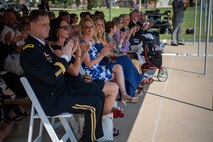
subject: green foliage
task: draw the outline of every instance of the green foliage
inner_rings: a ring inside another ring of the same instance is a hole
[[[99,7],[103,6],[104,2],[103,0],[97,0],[95,7]]]
[[[20,0],[16,0],[16,4],[19,4],[20,2]]]
[[[53,4],[57,3],[55,1],[57,0],[51,0],[51,3]]]
[[[193,35],[186,35],[185,33],[186,29],[192,27],[190,28],[194,28],[194,7],[188,7],[186,11],[184,13],[183,31],[183,38],[186,39],[193,39]],[[112,9],[112,18],[118,16],[123,13],[130,13],[129,8],[120,8],[118,9]],[[103,9],[105,8],[101,9],[101,12],[102,10],[105,14],[105,18],[107,22],[109,19],[109,9]],[[161,34],[161,39],[171,39],[171,35],[170,34],[166,35],[165,34]],[[170,10],[172,13],[172,9],[171,7],[169,8],[159,8],[162,13],[168,10]],[[72,13],[73,12],[79,15],[82,11],[86,11],[84,10],[76,10],[74,11],[72,10],[68,12]],[[197,29],[199,29],[199,18],[197,18]],[[203,33],[202,38],[206,37],[205,36],[205,32],[201,32]],[[91,13],[93,13],[97,10],[90,10]],[[213,40],[213,36],[210,36],[210,40]],[[58,15],[58,12],[56,12],[56,15]],[[143,13],[145,10],[146,9],[143,9]],[[200,30],[197,30],[197,34],[198,32]],[[198,8],[199,10],[199,7]],[[199,14],[199,11],[198,12]]]
[[[63,6],[65,9],[68,5],[68,0],[63,0]]]
[[[74,4],[74,0],[68,0],[68,1],[67,5],[70,6]]]
[[[104,1],[102,0],[88,0],[88,10],[91,10],[93,8],[100,7],[104,5]]]
[[[95,7],[95,2],[92,0],[88,0],[88,3],[87,10],[92,10],[93,7]]]

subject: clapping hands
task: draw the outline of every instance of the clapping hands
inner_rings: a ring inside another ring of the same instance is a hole
[[[109,54],[110,54],[110,53],[115,47],[114,43],[112,42],[107,44],[103,47],[105,48],[102,48],[101,52],[100,50],[100,55],[104,57],[105,56]]]
[[[73,42],[73,46],[72,53],[77,52],[76,50],[79,50],[79,41],[77,37],[73,37],[75,38],[72,38]]]
[[[67,56],[71,59],[71,54],[72,56],[74,44],[72,40],[69,40],[65,46],[63,47],[61,53],[62,51],[62,55],[66,55]]]
[[[80,45],[81,55],[83,55],[89,51],[90,49],[90,44],[88,43],[81,42]]]

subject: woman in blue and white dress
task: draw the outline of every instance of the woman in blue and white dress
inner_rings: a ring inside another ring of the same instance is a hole
[[[90,76],[94,79],[106,80],[110,80],[112,77],[112,72],[113,66],[112,64],[104,65],[104,66],[99,64],[99,63],[94,64],[92,67],[87,67],[84,62],[83,65],[83,66],[85,73],[86,74]],[[99,53],[98,52],[94,45],[95,45],[93,41],[89,41],[88,43],[90,44],[90,50],[88,52],[90,59],[91,60],[93,60],[97,58]],[[86,43],[87,42],[83,40],[80,42],[82,42]]]
[[[132,97],[127,94],[125,86],[124,77],[122,66],[118,64],[112,65],[100,65],[101,60],[107,55],[110,54],[111,51],[114,47],[113,43],[107,44],[101,49],[100,54],[97,50],[94,45],[93,37],[95,33],[94,27],[95,28],[93,21],[89,18],[83,18],[85,19],[81,19],[79,26],[79,34],[82,43],[85,43],[85,46],[90,46],[90,49],[87,54],[86,54],[82,65],[87,75],[91,76],[94,79],[110,80],[116,82],[119,87],[122,96],[121,97],[122,102],[125,104],[128,102],[134,103],[138,101],[138,97]]]

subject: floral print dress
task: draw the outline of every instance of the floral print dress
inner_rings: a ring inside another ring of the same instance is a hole
[[[82,65],[84,69],[85,73],[85,74],[90,76],[94,79],[106,80],[110,80],[112,77],[112,71],[113,65],[111,64],[105,65],[101,65],[98,63],[94,65],[92,66],[94,67],[88,68],[83,62],[83,65]],[[90,50],[88,52],[89,55],[91,60],[93,60],[98,57],[99,54],[97,50],[94,45],[96,44],[92,41],[90,41]],[[83,42],[85,41],[80,41]]]

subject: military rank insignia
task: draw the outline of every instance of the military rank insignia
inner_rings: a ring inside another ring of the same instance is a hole
[[[28,48],[34,48],[35,47],[34,44],[27,44],[23,47],[23,51],[24,50]]]

